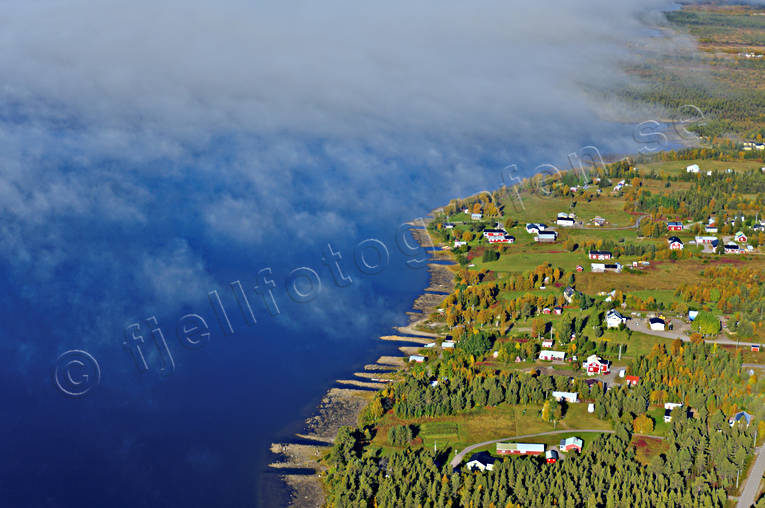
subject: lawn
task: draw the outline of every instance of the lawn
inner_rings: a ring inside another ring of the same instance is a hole
[[[700,261],[692,259],[677,261],[652,261],[648,268],[637,273],[614,273],[610,272],[602,273],[583,272],[577,274],[577,289],[588,294],[595,294],[601,291],[608,291],[617,288],[626,293],[638,291],[670,290],[674,291],[681,283],[695,283],[701,280],[700,272],[706,267]]]
[[[656,344],[669,344],[673,341],[664,338],[646,334],[639,332],[633,332],[630,340],[620,339],[629,345],[626,352],[622,357],[623,360],[627,358],[636,358],[639,356],[648,354]]]
[[[652,434],[656,435],[665,436],[671,427],[671,423],[665,423],[664,418],[665,408],[662,406],[649,408],[647,415],[653,418],[654,422],[654,431]]]

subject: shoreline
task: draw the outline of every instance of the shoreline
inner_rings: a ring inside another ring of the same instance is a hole
[[[280,474],[280,478],[289,491],[289,506],[293,508],[318,508],[324,504],[324,490],[319,477],[324,470],[321,459],[330,449],[340,427],[345,426],[356,426],[359,415],[376,393],[395,380],[396,375],[406,364],[406,358],[421,347],[443,335],[417,329],[418,325],[427,319],[444,297],[452,291],[454,286],[454,273],[447,265],[430,262],[427,266],[429,274],[428,284],[412,304],[412,311],[408,312],[409,322],[406,326],[392,327],[396,334],[380,336],[378,340],[401,342],[400,351],[402,356],[381,355],[373,364],[364,365],[364,372],[354,372],[352,378],[335,380],[335,385],[329,388],[314,411],[313,415],[305,420],[305,431],[294,436],[304,443],[271,443],[270,450],[274,458],[268,466],[269,471]],[[412,236],[422,248],[427,249],[433,246],[433,241],[425,228],[410,222]],[[432,262],[451,258],[450,251],[428,250]],[[429,213],[424,222],[426,227],[440,207]]]

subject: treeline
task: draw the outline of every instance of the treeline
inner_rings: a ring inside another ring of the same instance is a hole
[[[633,374],[641,377],[641,381],[651,390],[650,396],[653,403],[678,402],[694,409],[700,417],[705,417],[712,412],[719,410],[730,416],[739,409],[754,406],[756,401],[749,392],[756,386],[746,390],[745,376],[742,383],[741,356],[734,356],[715,345],[684,343],[675,340],[670,347],[660,344],[655,345],[649,354],[636,359],[629,368]],[[754,378],[749,380],[756,383],[761,391],[765,387],[765,383]]]
[[[750,213],[746,221],[742,221],[738,226],[751,225],[755,214],[765,212],[765,180],[760,174],[753,172],[734,173],[716,172],[711,175],[693,176],[696,181],[687,191],[675,191],[668,194],[654,194],[644,189],[625,194],[625,210],[642,211],[672,217],[686,217],[695,220],[703,220],[711,216],[716,217],[721,225],[728,224],[727,218],[736,217],[741,211]]]
[[[709,308],[715,308],[724,314],[737,313],[729,323],[729,328],[742,337],[750,337],[754,335],[765,335],[765,324],[763,320],[765,313],[765,270],[758,268],[740,268],[733,266],[709,267],[701,272],[702,281],[692,284],[687,283],[681,284],[674,293],[686,302]]]

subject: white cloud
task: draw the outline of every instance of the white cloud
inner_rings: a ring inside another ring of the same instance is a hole
[[[499,169],[506,164],[560,159],[584,141],[602,143],[605,152],[625,147],[629,137],[598,117],[607,111],[587,93],[625,82],[620,63],[633,58],[645,31],[641,13],[670,5],[658,0],[523,4],[496,0],[362,3],[340,0],[257,3],[236,1],[215,5],[198,0],[86,2],[82,0],[13,2],[0,19],[0,226],[0,256],[9,274],[27,283],[22,292],[28,299],[39,295],[41,282],[59,284],[77,306],[93,300],[101,312],[129,312],[132,298],[178,305],[222,283],[220,261],[227,255],[245,250],[255,266],[285,263],[322,244],[409,219],[456,196],[499,185]],[[130,299],[116,288],[129,287]],[[70,286],[60,281],[64,269]]]

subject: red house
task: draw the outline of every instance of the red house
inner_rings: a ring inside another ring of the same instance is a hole
[[[587,358],[587,361],[583,363],[583,368],[587,373],[587,375],[608,374],[609,370],[610,363],[602,359],[596,355],[592,355]]]
[[[576,271],[579,272],[583,272],[584,269],[582,265],[577,265],[576,267]]]
[[[669,222],[668,221],[667,226],[668,231],[682,231],[683,228],[682,223],[678,222]]]
[[[594,260],[607,260],[611,259],[612,256],[611,252],[605,251],[589,251],[589,259]]]
[[[759,352],[761,346],[753,344],[751,346],[751,351],[754,352]]]
[[[638,376],[626,376],[625,379],[628,385],[631,386],[636,386],[638,383],[640,379]]]

